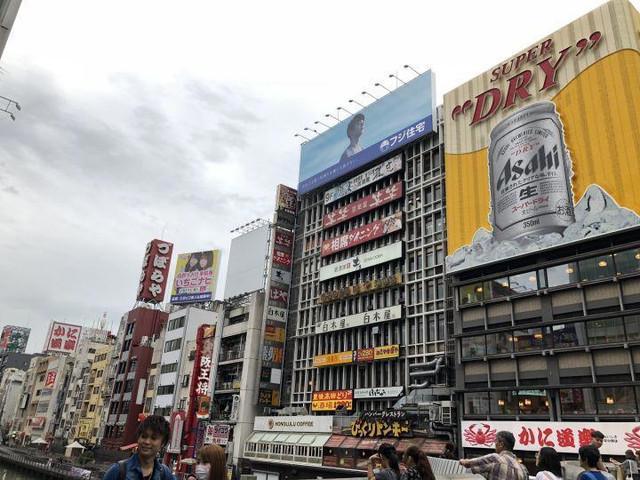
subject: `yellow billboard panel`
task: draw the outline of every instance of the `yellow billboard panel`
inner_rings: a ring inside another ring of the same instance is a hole
[[[451,272],[640,225],[640,136],[640,59],[639,14],[627,0],[612,0],[450,92],[444,98],[448,248],[447,271]]]
[[[176,269],[171,297],[171,304],[183,304],[205,302],[215,299],[215,292],[218,279],[221,251],[219,250],[210,250],[206,251],[180,254],[177,261]]]
[[[323,367],[332,365],[336,365],[347,364],[352,363],[353,359],[353,351],[350,350],[341,352],[321,355],[315,356],[313,359],[313,367]]]
[[[399,357],[400,348],[398,343],[393,345],[375,347],[374,352],[374,360],[386,359],[391,358],[395,358]]]

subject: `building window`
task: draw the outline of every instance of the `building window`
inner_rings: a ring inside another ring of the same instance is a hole
[[[579,268],[581,281],[591,281],[611,277],[615,275],[615,271],[613,261],[613,257],[610,255],[605,255],[579,261]]]
[[[516,415],[516,406],[517,404],[514,392],[510,391],[495,391],[490,393],[490,410],[492,414],[512,415]]]
[[[640,271],[640,249],[634,249],[616,253],[614,255],[616,270],[619,275],[638,272]]]
[[[165,351],[165,353],[173,351],[178,350],[181,348],[181,344],[182,338],[176,338],[178,339],[171,340],[165,343],[164,353]]]
[[[633,414],[637,413],[636,401],[634,394],[633,387],[623,386],[617,387],[602,387],[596,388],[596,398],[598,414]]]
[[[187,317],[181,316],[183,317],[175,318],[170,320],[167,327],[167,331],[171,331],[179,328],[183,328],[185,324],[185,318]]]
[[[514,292],[509,288],[509,279],[506,277],[491,280],[484,283],[484,289],[489,298],[499,298],[510,295]]]
[[[510,289],[515,293],[522,293],[527,292],[539,290],[538,289],[537,275],[535,271],[510,276],[509,281]]]
[[[157,394],[160,395],[173,394],[174,392],[174,384],[169,384],[171,385],[165,385],[159,386],[157,390]]]
[[[462,345],[462,354],[463,358],[483,357],[486,353],[485,342],[484,334],[480,336],[466,337],[461,339]]]
[[[546,392],[545,390],[520,390],[518,393],[518,405],[519,413],[523,415],[549,415],[549,404]]]
[[[547,284],[549,288],[565,285],[572,283],[577,283],[579,279],[577,271],[577,267],[575,262],[571,262],[566,264],[550,267],[546,269],[547,280]]]
[[[570,389],[560,389],[559,392],[561,404],[561,410],[563,415],[574,415],[595,414],[596,412],[594,397],[591,389],[587,388],[574,388]]]
[[[127,393],[132,392],[133,388],[134,381],[132,378],[131,380],[127,380],[125,384],[124,393]]]
[[[516,330],[514,333],[514,338],[517,352],[521,352],[534,351],[543,349],[543,336],[541,328],[532,328],[530,329]]]
[[[585,327],[583,323],[573,323],[569,324],[564,324],[554,325],[550,327],[545,327],[545,334],[547,338],[552,336],[553,347],[556,348],[572,347],[577,346],[586,346],[587,343]]]
[[[624,318],[626,333],[628,341],[636,341],[640,340],[640,315],[632,315]]]
[[[593,345],[598,344],[603,344],[623,342],[625,341],[625,336],[622,318],[614,318],[610,319],[595,320],[587,322],[587,328],[589,343]]]
[[[505,332],[492,334],[487,335],[487,354],[504,354],[513,352],[513,338],[511,332]]]
[[[462,305],[480,302],[484,299],[483,292],[483,283],[475,283],[473,284],[461,286],[459,290],[460,294],[460,302]]]
[[[486,415],[488,411],[489,405],[489,397],[487,392],[472,392],[464,394],[464,413],[467,415]]]
[[[178,362],[174,362],[176,363],[164,364],[161,367],[161,374],[176,372],[178,368]]]

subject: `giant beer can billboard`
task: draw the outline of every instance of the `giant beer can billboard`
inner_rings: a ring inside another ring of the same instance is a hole
[[[640,38],[636,33],[640,27],[640,15],[627,0],[612,0],[445,95],[444,100],[448,249],[446,268],[449,273],[621,230],[640,226],[640,137],[636,128],[640,123]]]

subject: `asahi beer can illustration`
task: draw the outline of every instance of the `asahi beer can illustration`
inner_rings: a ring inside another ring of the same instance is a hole
[[[563,126],[552,102],[545,101],[535,103],[514,113],[497,124],[490,134],[491,140],[489,151],[489,169],[491,188],[491,220],[494,231],[494,237],[498,240],[514,240],[529,235],[538,235],[556,232],[561,234],[567,226],[575,222],[571,181],[572,171],[564,140]]]

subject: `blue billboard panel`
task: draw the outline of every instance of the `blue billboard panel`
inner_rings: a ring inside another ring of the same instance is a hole
[[[433,114],[435,110],[435,85],[433,73],[429,70],[390,93],[302,145],[298,189],[299,194],[307,193],[359,168],[366,164],[407,144],[434,130]]]

